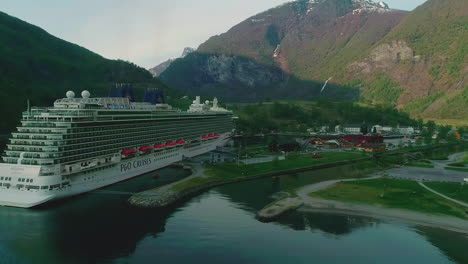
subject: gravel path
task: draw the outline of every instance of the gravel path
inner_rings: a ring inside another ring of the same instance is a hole
[[[433,160],[431,161],[433,165],[434,165],[436,169],[444,169],[449,163],[453,163],[457,162],[464,157],[465,153],[466,152],[462,152],[458,153],[452,154],[448,156],[448,160]]]
[[[460,205],[468,208],[468,204],[449,197],[434,190],[427,186],[423,183],[422,182],[418,182],[420,186],[421,186],[427,190],[439,196],[443,197],[443,198],[451,201]]]

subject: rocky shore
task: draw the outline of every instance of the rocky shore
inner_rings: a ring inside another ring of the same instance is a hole
[[[257,213],[257,219],[263,222],[270,222],[275,220],[279,217],[287,213],[295,210],[299,208],[304,204],[301,200],[294,198],[289,197],[284,199],[283,199],[272,203],[261,210]]]

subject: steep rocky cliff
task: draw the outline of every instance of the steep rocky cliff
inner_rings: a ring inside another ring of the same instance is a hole
[[[370,47],[384,36],[405,16],[406,12],[389,9],[387,5],[366,0],[300,0],[287,3],[252,17],[235,26],[226,33],[210,38],[197,49],[198,56],[188,57],[172,64],[160,77],[164,82],[181,90],[201,92],[207,94],[221,94],[226,100],[256,100],[290,98],[301,98],[314,99],[321,95],[344,99],[355,99],[359,97],[358,90],[345,90],[347,83],[331,84],[321,93],[323,82],[330,77],[337,75],[346,67],[346,62],[360,55],[361,51]],[[211,65],[220,65],[217,70]],[[191,74],[196,72],[200,75]]]
[[[322,96],[344,99],[356,99],[369,104],[386,104],[406,110],[414,116],[423,118],[468,120],[467,56],[468,52],[468,0],[430,0],[411,12],[390,9],[384,2],[377,3],[369,0],[299,0],[284,4],[254,16],[242,22],[223,34],[211,38],[199,47],[195,56],[179,60],[161,75],[161,79],[168,84],[185,92],[196,91],[207,95],[215,94],[231,101],[257,100],[286,98],[312,99]],[[320,92],[325,80],[330,80],[324,92]]]
[[[216,96],[234,102],[256,102],[271,99],[295,99],[300,98],[312,100],[322,96],[339,100],[344,99],[352,99],[357,100],[359,97],[359,90],[333,84],[328,85],[322,93],[323,82],[306,81],[301,80],[285,72],[279,68],[274,66],[261,64],[250,58],[220,54],[207,54],[195,52],[182,59],[175,60],[168,69],[160,75],[160,79],[175,89],[188,93],[211,96]]]
[[[416,9],[382,40],[375,45],[368,56],[362,60],[349,64],[347,79],[361,79],[364,100],[371,101],[388,101],[388,96],[381,92],[385,88],[394,94],[391,98],[398,107],[410,112],[413,116],[427,118],[468,120],[468,11],[468,2],[464,0],[431,0]],[[383,79],[387,80],[387,86],[381,84]]]

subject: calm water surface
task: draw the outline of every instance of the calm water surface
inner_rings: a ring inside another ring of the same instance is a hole
[[[271,195],[278,192],[332,173],[345,173],[346,169],[331,169],[255,181],[220,187],[182,204],[178,208],[162,211],[129,209],[125,203],[129,195],[120,192],[134,192],[187,176],[185,171],[174,169],[166,169],[160,172],[160,179],[155,180],[149,175],[45,207],[33,210],[9,208],[0,208],[0,263],[158,263],[399,263],[468,263],[467,245],[468,237],[459,234],[439,230],[419,228],[396,223],[383,222],[365,218],[302,213],[293,213],[274,223],[261,223],[255,219],[255,213],[272,200]]]

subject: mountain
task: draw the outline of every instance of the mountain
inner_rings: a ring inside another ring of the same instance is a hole
[[[115,82],[133,83],[137,94],[142,94],[145,87],[165,87],[157,79],[153,78],[149,72],[131,63],[119,60],[109,60],[86,49],[55,37],[40,28],[8,15],[0,11],[0,90],[2,121],[0,125],[0,133],[9,133],[17,124],[21,114],[27,107],[27,98],[34,106],[50,106],[57,98],[63,98],[67,90],[73,90],[78,94],[83,90],[89,90],[93,96],[102,96],[107,95],[110,88]]]
[[[281,5],[249,18],[219,36],[212,37],[200,46],[197,51],[183,59],[177,60],[159,76],[163,82],[181,91],[219,96],[230,101],[261,101],[267,99],[314,99],[321,97],[356,100],[368,104],[383,104],[407,111],[414,117],[429,119],[445,119],[468,120],[467,62],[468,46],[468,0],[430,0],[411,12],[391,9],[386,3],[367,0],[299,0]],[[330,81],[322,93],[323,83]]]
[[[445,120],[455,124],[459,120],[468,121],[468,0],[430,0],[417,8],[386,36],[370,50],[368,56],[349,65],[347,79],[355,79],[361,85],[365,101],[386,101],[390,98],[399,107],[410,113],[415,117]]]
[[[169,67],[173,61],[175,61],[177,58],[172,58],[150,69],[149,70],[154,77],[157,77]],[[178,58],[183,58],[187,56],[189,54],[195,51],[195,49],[188,47],[186,47],[183,51],[182,55],[179,57]]]
[[[314,99],[319,96],[330,96],[341,99],[355,99],[360,96],[358,90],[348,89],[347,83],[331,83],[325,90],[326,95],[321,92],[324,81],[337,74],[337,67],[345,68],[346,62],[359,57],[360,53],[381,39],[406,16],[407,12],[391,9],[385,4],[362,0],[301,0],[287,3],[254,16],[231,28],[228,32],[211,38],[200,46],[195,53],[173,63],[160,77],[163,82],[183,91],[192,91],[196,93],[217,95],[232,101],[251,101],[267,99],[296,98]]]

